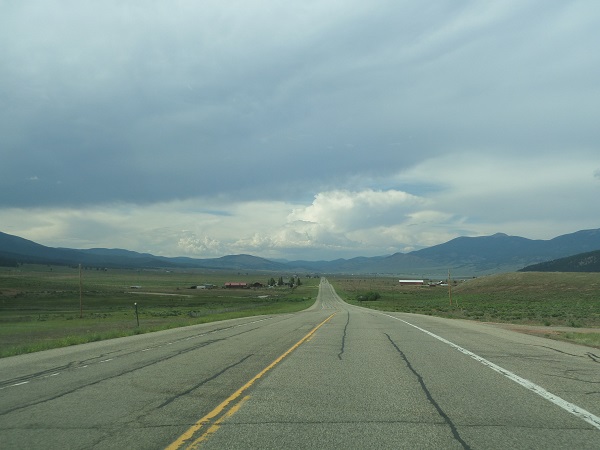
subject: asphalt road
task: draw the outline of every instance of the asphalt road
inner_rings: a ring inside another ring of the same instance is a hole
[[[600,449],[600,350],[548,340],[476,323],[397,313],[384,313],[351,306],[341,301],[326,280],[322,281],[318,300],[311,309],[297,314],[240,319],[0,359],[0,448],[89,449],[220,448],[373,448]]]

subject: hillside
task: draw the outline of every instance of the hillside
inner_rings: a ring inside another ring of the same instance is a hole
[[[544,272],[600,272],[600,250],[596,251],[588,252],[541,263],[528,266],[519,270],[523,272],[531,271]]]
[[[576,254],[581,252],[600,249],[600,229],[594,230],[584,230],[574,233],[557,237],[550,240],[532,240],[516,236],[509,236],[500,232],[492,236],[474,237],[460,237],[443,244],[416,251],[409,254],[435,261],[440,264],[457,268],[464,267],[486,272],[511,271],[517,270],[526,266]]]
[[[285,270],[287,266],[261,258],[248,255],[230,255],[219,258],[207,259],[198,259],[181,257],[175,258],[162,257],[149,254],[120,249],[113,249],[97,248],[81,250],[47,247],[19,237],[0,232],[0,265],[9,266],[14,266],[19,263],[65,265],[79,265],[105,268],[196,268],[242,270]]]

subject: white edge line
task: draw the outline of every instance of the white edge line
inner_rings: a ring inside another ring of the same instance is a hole
[[[551,393],[540,386],[509,371],[476,354],[457,345],[429,331],[419,327],[402,319],[387,314],[381,313],[383,315],[402,322],[415,328],[448,345],[499,373],[529,390],[535,393],[581,419],[600,430],[600,417],[596,416],[588,411],[557,396]]]

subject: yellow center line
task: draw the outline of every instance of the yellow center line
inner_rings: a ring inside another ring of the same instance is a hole
[[[259,379],[307,340],[323,325],[331,319],[336,313],[334,312],[289,349],[270,364],[210,412],[200,419],[185,432],[176,440],[167,447],[166,450],[175,450],[179,449],[192,439],[199,430],[218,416],[226,408],[239,397]],[[218,429],[221,420],[217,420],[205,433],[190,444],[187,448],[193,448],[203,440],[205,439],[207,435],[212,433]],[[241,405],[247,398],[245,398],[236,405],[232,407],[232,411],[225,413],[227,417],[237,411]],[[211,430],[214,426],[218,427],[212,431]]]
[[[188,449],[195,449],[212,434],[216,432],[220,427],[223,421],[227,419],[237,412],[242,406],[251,396],[246,396],[234,405],[224,414],[199,437],[193,442],[188,446]]]

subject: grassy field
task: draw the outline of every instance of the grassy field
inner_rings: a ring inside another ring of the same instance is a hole
[[[236,289],[223,289],[224,282],[260,282],[266,286],[271,277],[278,279],[280,274],[259,274],[188,271],[142,270],[82,270],[80,279],[79,268],[24,265],[18,268],[0,268],[0,357],[93,341],[227,319],[263,314],[273,314],[299,311],[313,304],[317,296],[319,279],[301,277],[301,285],[293,289],[289,287]],[[202,290],[189,288],[206,283],[214,284],[218,288]]]
[[[396,278],[333,277],[329,279],[340,296],[350,303],[357,304],[379,310],[405,312],[490,322],[499,322],[550,327],[593,328],[600,328],[600,273],[546,273],[526,272],[494,275],[451,283],[451,290],[446,286],[400,286]],[[548,331],[547,336],[600,347],[600,333],[571,331]],[[381,297],[375,301],[360,301],[359,297],[366,298],[368,292],[377,292]]]
[[[23,266],[19,268],[0,268],[0,357],[93,341],[201,323],[261,314],[272,314],[298,311],[308,307],[316,300],[319,279],[301,277],[302,284],[295,288],[222,289],[224,283],[230,281],[266,283],[272,277],[278,279],[281,274],[259,274],[187,271],[143,270],[82,270],[80,310],[80,278],[78,268],[39,266]],[[448,287],[400,286],[396,277],[328,277],[338,292],[347,302],[380,310],[398,311],[490,322],[500,322],[549,327],[547,336],[600,347],[600,332],[586,332],[583,328],[600,328],[600,274],[580,273],[535,273],[529,272],[496,275],[452,283],[450,297]],[[204,283],[215,284],[217,289],[202,290],[189,288]],[[374,301],[360,301],[370,292],[377,292],[380,298]],[[553,328],[562,326],[571,327],[569,331],[558,331]],[[134,303],[137,303],[138,317],[136,318]]]

